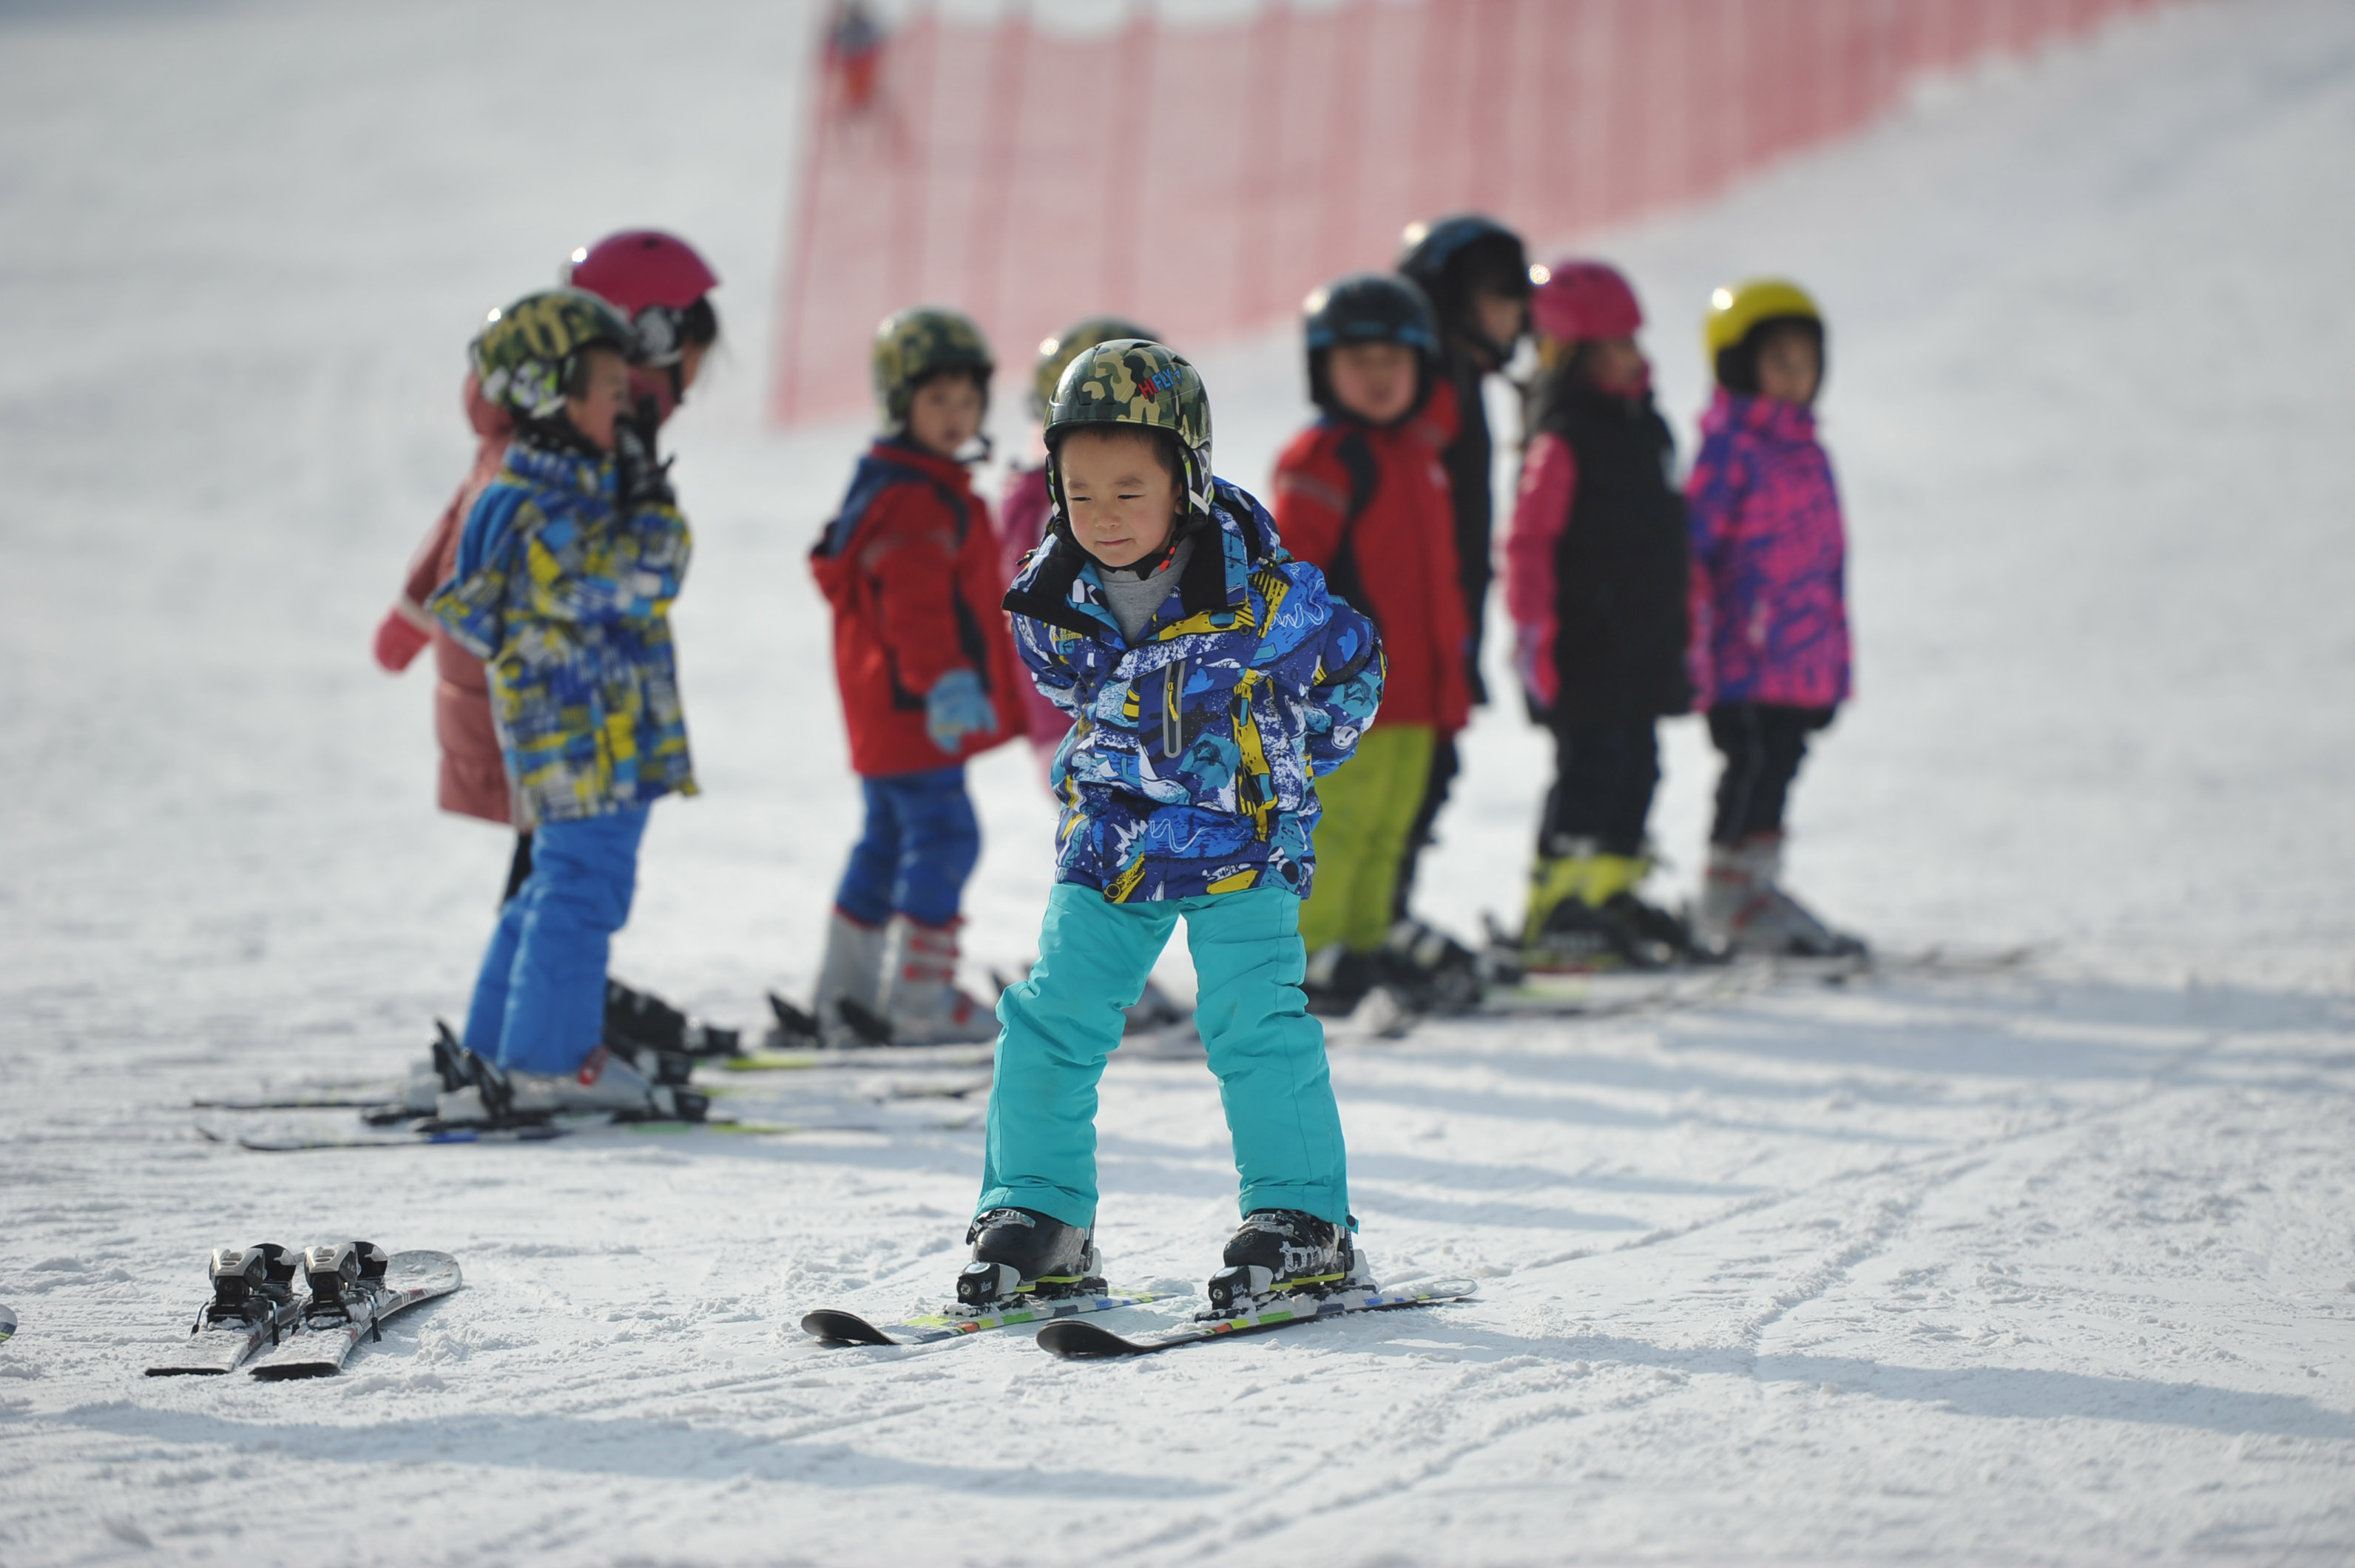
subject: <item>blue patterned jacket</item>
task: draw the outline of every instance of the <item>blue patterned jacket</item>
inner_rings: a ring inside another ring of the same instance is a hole
[[[648,804],[666,793],[695,794],[667,616],[684,577],[692,546],[687,523],[669,505],[618,513],[613,462],[517,443],[509,447],[499,477],[479,496],[464,527],[454,578],[427,605],[458,642],[485,660],[492,707],[514,791],[517,825],[579,819]]]
[[[1306,898],[1313,876],[1313,832],[1320,812],[1313,780],[1348,760],[1378,708],[1385,666],[1377,632],[1366,616],[1327,593],[1322,573],[1284,550],[1268,513],[1247,492],[1218,479],[1212,517],[1190,522],[1198,539],[1177,587],[1130,646],[1105,603],[1094,562],[1057,534],[1030,554],[1006,599],[1019,651],[1041,692],[1075,720],[1053,762],[1052,779],[1064,805],[1059,834],[1059,880],[1096,889],[1110,901],[1170,900],[1275,884]]]

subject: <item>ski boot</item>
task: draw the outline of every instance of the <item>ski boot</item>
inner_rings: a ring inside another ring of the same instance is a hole
[[[887,928],[880,1020],[886,1028],[881,1039],[870,1041],[899,1046],[994,1042],[999,1030],[994,1009],[957,987],[954,980],[960,955],[956,923],[940,926],[926,926],[903,915],[894,915]],[[856,1013],[845,1006],[842,1016],[858,1027]]]
[[[1106,1289],[1100,1255],[1087,1229],[1071,1226],[1036,1211],[1010,1207],[992,1210],[978,1215],[970,1225],[965,1239],[973,1246],[973,1259],[957,1277],[956,1296],[959,1305],[977,1311],[1018,1296],[1052,1297],[1100,1293]]]
[[[277,1243],[261,1243],[250,1248],[222,1247],[212,1252],[208,1264],[214,1296],[199,1313],[191,1333],[231,1324],[270,1328],[272,1344],[294,1316],[293,1285],[300,1256]]]
[[[773,1051],[815,1049],[821,1044],[819,1025],[815,1016],[773,990],[766,995],[773,1020],[764,1038],[765,1048]]]
[[[1679,947],[1661,935],[1674,917],[1635,898],[1633,889],[1651,869],[1648,859],[1600,853],[1592,840],[1567,840],[1559,845],[1563,853],[1541,854],[1534,868],[1522,941],[1525,967],[1535,972],[1573,972],[1630,968],[1649,970],[1666,967],[1678,956]]]
[[[606,1112],[621,1122],[660,1120],[703,1121],[708,1114],[709,1097],[682,1085],[652,1082],[627,1061],[601,1046],[592,1051],[573,1073],[544,1073],[513,1071],[503,1073],[509,1114],[520,1119],[543,1118],[553,1115]]]
[[[1223,1253],[1224,1267],[1212,1275],[1206,1289],[1213,1314],[1227,1315],[1245,1310],[1277,1295],[1302,1291],[1317,1294],[1360,1282],[1354,1243],[1348,1229],[1298,1211],[1279,1209],[1258,1211],[1247,1216]]]
[[[814,1021],[817,1046],[824,1049],[840,1049],[870,1044],[868,1037],[848,1021],[853,1015],[874,1019],[881,1005],[885,927],[864,924],[837,909],[830,913],[825,949],[809,1016]],[[856,1015],[845,1014],[845,1003],[856,1010]],[[787,1020],[780,1014],[780,1034]]]
[[[1864,959],[1870,953],[1863,940],[1832,929],[1778,885],[1783,840],[1781,834],[1759,834],[1732,846],[1712,843],[1695,923],[1697,941],[1723,955],[1847,959]]]
[[[1478,1008],[1487,983],[1478,956],[1444,931],[1412,917],[1402,917],[1391,926],[1382,955],[1390,982],[1405,989],[1415,1011],[1448,1014],[1469,1012]]]
[[[1341,943],[1333,943],[1309,955],[1302,987],[1309,1014],[1324,1017],[1346,1018],[1354,1012],[1368,993],[1385,977],[1373,954],[1352,953]]]
[[[445,1020],[435,1019],[435,1034],[427,1061],[412,1065],[400,1103],[366,1115],[363,1118],[374,1125],[411,1116],[430,1116],[437,1114],[440,1095],[464,1089],[471,1082],[470,1055]]]
[[[692,1057],[736,1054],[741,1047],[741,1032],[695,1020],[653,994],[641,992],[609,976],[605,988],[604,1036],[607,1045],[637,1052],[658,1051]]]

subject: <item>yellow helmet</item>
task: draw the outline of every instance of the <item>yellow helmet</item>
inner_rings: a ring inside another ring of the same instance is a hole
[[[1822,315],[1813,299],[1796,284],[1781,279],[1753,279],[1729,287],[1721,286],[1712,292],[1704,326],[1704,342],[1712,359],[1725,350],[1740,346],[1761,323],[1772,320],[1802,319],[1822,325]]]

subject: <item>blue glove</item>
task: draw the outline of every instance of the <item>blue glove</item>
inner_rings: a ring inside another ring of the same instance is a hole
[[[939,677],[926,694],[926,723],[929,738],[943,753],[955,754],[965,734],[996,731],[998,720],[993,705],[983,689],[978,674],[971,669],[956,669]]]

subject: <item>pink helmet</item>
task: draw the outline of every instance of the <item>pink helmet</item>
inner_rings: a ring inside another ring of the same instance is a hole
[[[621,309],[638,327],[642,362],[658,366],[676,363],[687,341],[716,332],[716,323],[708,319],[690,322],[690,316],[710,316],[704,297],[719,281],[693,247],[664,231],[647,229],[618,232],[572,253],[559,280],[594,293]]]
[[[1563,343],[1630,336],[1643,325],[1643,314],[1632,288],[1617,271],[1604,263],[1566,258],[1547,268],[1531,270],[1545,274],[1533,292],[1531,306],[1534,326],[1542,335]]]

